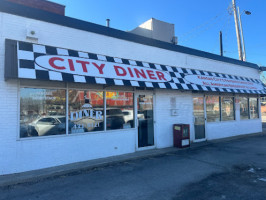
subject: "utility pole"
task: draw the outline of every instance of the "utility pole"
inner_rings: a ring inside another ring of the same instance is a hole
[[[240,37],[239,25],[239,21],[236,8],[235,0],[232,0],[232,4],[234,13],[235,24],[236,32],[238,47],[239,60],[243,61],[242,47]]]
[[[245,46],[243,33],[242,24],[240,11],[238,6],[237,8],[238,16],[239,17],[240,29],[242,43],[243,51],[243,56],[242,54],[243,58],[243,61],[246,61],[246,55]]]
[[[222,35],[222,31],[220,31],[220,55],[223,56],[223,48]]]

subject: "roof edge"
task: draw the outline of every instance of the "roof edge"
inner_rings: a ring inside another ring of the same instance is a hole
[[[248,62],[244,62],[239,60],[227,57],[223,57],[219,55],[210,53],[203,51],[194,49],[187,47],[176,45],[161,41],[137,35],[116,29],[100,25],[69,17],[60,15],[37,9],[13,3],[4,0],[0,0],[0,12],[2,12],[20,16],[50,23],[65,26],[67,27],[85,31],[103,35],[132,42],[155,47],[186,54],[205,58],[214,60],[243,66],[248,67],[259,70],[259,66],[256,64]]]

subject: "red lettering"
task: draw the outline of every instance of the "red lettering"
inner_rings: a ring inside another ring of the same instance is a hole
[[[117,75],[120,76],[126,76],[127,73],[125,69],[119,66],[114,66],[114,68],[116,72]],[[119,72],[119,70],[120,70],[120,71]],[[122,72],[121,73],[121,71],[122,71]]]
[[[62,70],[67,69],[63,66],[59,66],[55,65],[55,63],[53,62],[58,61],[62,61],[63,63],[64,59],[57,57],[53,57],[49,59],[49,63],[51,67],[56,68],[54,69]]]
[[[99,67],[96,63],[92,63],[99,71],[100,74],[103,74],[103,69],[105,66],[105,64],[101,64]]]
[[[87,69],[86,65],[91,63],[89,62],[84,61],[76,60],[76,62],[81,64],[83,69],[83,72],[88,72]]]
[[[134,76],[132,72],[131,68],[127,67],[129,68],[127,68],[131,77],[135,77]]]
[[[153,71],[151,70],[147,70],[147,72],[149,76],[150,79],[152,79],[156,80],[157,78],[155,76]]]
[[[157,77],[158,75],[159,80],[163,80],[162,79],[166,81],[167,81],[165,78],[163,73],[161,72],[156,71]]]
[[[69,66],[71,71],[75,71],[73,60],[69,59],[68,58]]]
[[[141,76],[146,79],[147,79],[147,78],[143,69],[141,69],[141,73],[138,69],[134,68],[134,70],[138,78],[140,78],[140,76]]]

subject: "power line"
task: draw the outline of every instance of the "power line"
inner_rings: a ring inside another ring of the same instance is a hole
[[[216,21],[222,18],[222,17],[225,13],[223,12],[219,14],[212,18],[197,26],[193,28],[189,31],[183,34],[179,35],[179,38],[185,38],[185,37],[189,38],[194,37],[195,33],[196,31],[196,35],[199,31],[200,33],[200,29],[203,29],[203,31],[207,29],[204,27],[208,26],[207,27],[212,25],[218,22]],[[190,36],[188,36],[192,34],[194,34],[194,35]],[[188,40],[189,39],[185,39],[184,41]],[[201,31],[202,32],[202,30]]]
[[[219,18],[217,18],[217,20],[212,22],[212,23],[205,24],[208,26],[202,27],[202,29],[198,29],[197,32],[196,30],[194,34],[189,36],[183,40],[183,42],[186,42],[198,36],[204,32],[205,32],[215,25],[219,23],[222,19],[221,17]],[[180,40],[182,41],[181,39]]]

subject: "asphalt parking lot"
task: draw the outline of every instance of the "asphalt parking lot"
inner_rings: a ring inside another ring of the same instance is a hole
[[[225,141],[221,141],[208,144],[208,145],[195,148],[191,148],[156,156],[150,156],[145,158],[112,164],[88,170],[78,171],[63,175],[0,188],[0,199],[17,200],[41,200],[54,199],[77,200],[82,199],[103,200],[151,199],[155,200],[184,199],[254,199],[258,200],[262,199],[266,199],[266,134]]]

